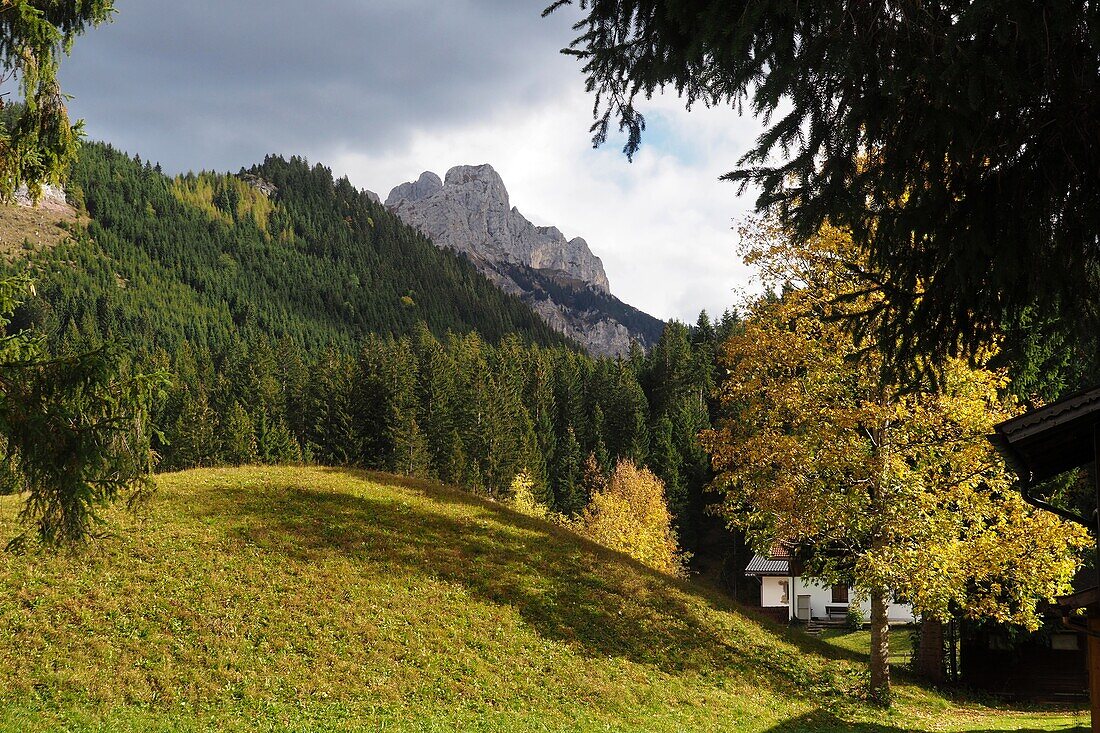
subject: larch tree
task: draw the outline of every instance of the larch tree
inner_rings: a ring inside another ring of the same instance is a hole
[[[1088,539],[1081,529],[1029,508],[1012,488],[1010,477],[986,437],[995,423],[1016,413],[1015,403],[1002,395],[1003,377],[957,359],[946,360],[937,389],[909,390],[881,382],[881,352],[858,345],[842,326],[840,308],[868,309],[878,295],[868,294],[851,263],[858,263],[859,250],[846,233],[829,227],[803,245],[796,245],[773,226],[746,229],[749,259],[782,294],[758,299],[740,330],[723,345],[727,376],[719,391],[723,419],[704,436],[722,495],[721,510],[759,552],[779,541],[790,544],[809,575],[830,583],[852,584],[871,597],[871,695],[884,703],[890,700],[887,607],[891,597],[905,597],[922,616],[941,619],[955,613],[1037,627],[1036,603],[1065,591],[1077,564],[1076,553]]]
[[[672,516],[665,501],[663,483],[647,469],[637,467],[628,459],[620,459],[603,486],[593,491],[589,504],[576,522],[581,534],[604,546],[627,554],[642,563],[658,571],[678,576],[684,575],[687,557],[679,548],[672,524]]]
[[[934,369],[948,355],[972,354],[990,345],[1001,328],[1022,325],[1069,333],[1069,349],[1077,339],[1088,340],[1100,323],[1100,207],[1095,206],[1100,186],[1100,3],[1088,0],[989,0],[790,2],[786,0],[556,0],[545,13],[569,4],[579,9],[578,35],[566,52],[581,59],[587,90],[595,96],[594,142],[601,145],[616,126],[626,133],[626,154],[637,152],[646,126],[642,108],[652,95],[674,89],[687,103],[747,109],[763,120],[765,129],[727,178],[758,189],[757,208],[775,213],[799,240],[806,241],[827,221],[849,229],[876,275],[873,285],[889,297],[875,304],[876,312],[852,314],[865,326],[873,325],[890,366],[907,372]]]

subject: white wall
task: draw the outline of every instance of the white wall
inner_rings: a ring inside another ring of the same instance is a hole
[[[791,594],[792,602],[792,618],[797,607],[796,600],[798,595],[810,595],[810,610],[812,618],[827,618],[826,605],[833,606],[831,586],[821,584],[802,578],[794,578]],[[890,621],[911,622],[915,620],[911,607],[907,605],[892,603],[887,608],[887,616]],[[870,599],[864,599],[859,604],[865,620],[870,618]],[[854,589],[849,589],[849,600],[854,601],[858,597]]]
[[[787,605],[787,592],[785,587],[789,582],[789,578],[763,576],[761,579],[761,606],[766,607],[775,607]]]

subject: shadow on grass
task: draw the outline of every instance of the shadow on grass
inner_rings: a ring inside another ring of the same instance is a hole
[[[784,721],[768,729],[765,733],[909,733],[921,733],[914,728],[904,728],[881,724],[867,723],[852,723],[841,719],[827,710],[817,709],[801,716]],[[1000,733],[1049,733],[1049,729],[1027,728],[1009,729],[999,728]],[[1063,733],[1079,732],[1086,733],[1087,727],[1078,727],[1062,729]],[[994,730],[974,729],[967,733],[994,733]]]
[[[653,571],[623,555],[578,538],[570,532],[460,491],[420,481],[409,481],[352,470],[323,469],[340,477],[400,485],[439,503],[427,506],[396,497],[354,496],[265,480],[262,490],[213,486],[203,502],[204,511],[223,517],[240,516],[230,531],[239,539],[310,563],[333,551],[361,564],[373,574],[395,578],[426,577],[460,585],[482,601],[510,606],[542,637],[570,643],[589,657],[620,657],[668,672],[721,672],[760,686],[802,694],[812,691],[825,696],[846,692],[854,683],[852,676],[838,676],[835,669],[810,664],[797,649],[776,647],[773,638],[748,621],[721,636],[700,612],[705,605],[733,607],[697,593],[693,587]]]

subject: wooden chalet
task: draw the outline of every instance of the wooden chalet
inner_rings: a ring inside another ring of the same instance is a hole
[[[1088,702],[1088,673],[1087,632],[1064,627],[1056,615],[1052,615],[1040,630],[1031,634],[1017,635],[998,625],[962,624],[959,633],[959,681],[963,686],[1004,699],[1023,702],[1048,703]]]
[[[1100,511],[1086,517],[1050,504],[1032,493],[1035,486],[1062,473],[1091,464],[1100,507],[1100,400],[1100,386],[1074,395],[999,424],[990,438],[1019,478],[1019,487],[1026,501],[1037,507],[1088,527],[1096,537],[1100,537]],[[1092,731],[1100,733],[1100,588],[1093,587],[1058,600],[1058,611],[1063,620],[1064,638],[1052,635],[1050,648],[1043,650],[1040,657],[997,659],[997,641],[987,639],[981,654],[972,653],[969,660],[964,655],[963,666],[992,669],[1000,663],[1002,679],[1008,666],[1030,666],[1038,674],[1045,669],[1041,676],[1016,675],[1027,688],[1018,691],[1026,694],[1042,686],[1057,687],[1057,678],[1064,675],[1053,669],[1061,659],[1071,669],[1078,669],[1079,662],[1070,656],[1071,637],[1076,637],[1078,644],[1087,647],[1088,688],[1092,707]],[[1077,614],[1082,609],[1087,613],[1083,618]]]
[[[745,568],[744,575],[756,579],[760,585],[758,609],[760,613],[781,623],[822,621],[842,624],[847,621],[849,610],[856,607],[864,619],[870,617],[870,601],[866,597],[861,599],[855,588],[847,585],[828,585],[803,575],[802,565],[791,553],[790,549],[781,543],[772,546],[769,556],[755,555]],[[906,624],[915,622],[912,606],[891,599],[886,611],[891,624]]]

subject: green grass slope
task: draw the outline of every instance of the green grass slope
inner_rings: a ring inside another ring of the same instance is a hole
[[[900,685],[897,708],[887,714],[854,701],[848,693],[862,680],[863,662],[829,646],[756,622],[707,589],[668,579],[559,529],[457,491],[347,470],[269,468],[195,471],[159,477],[159,493],[137,513],[109,512],[111,534],[79,557],[0,554],[0,731],[296,730],[491,731],[590,730],[608,731],[1065,730],[1082,721],[1071,714],[1021,713],[951,703],[912,685]],[[16,534],[17,498],[0,497],[0,537]]]

